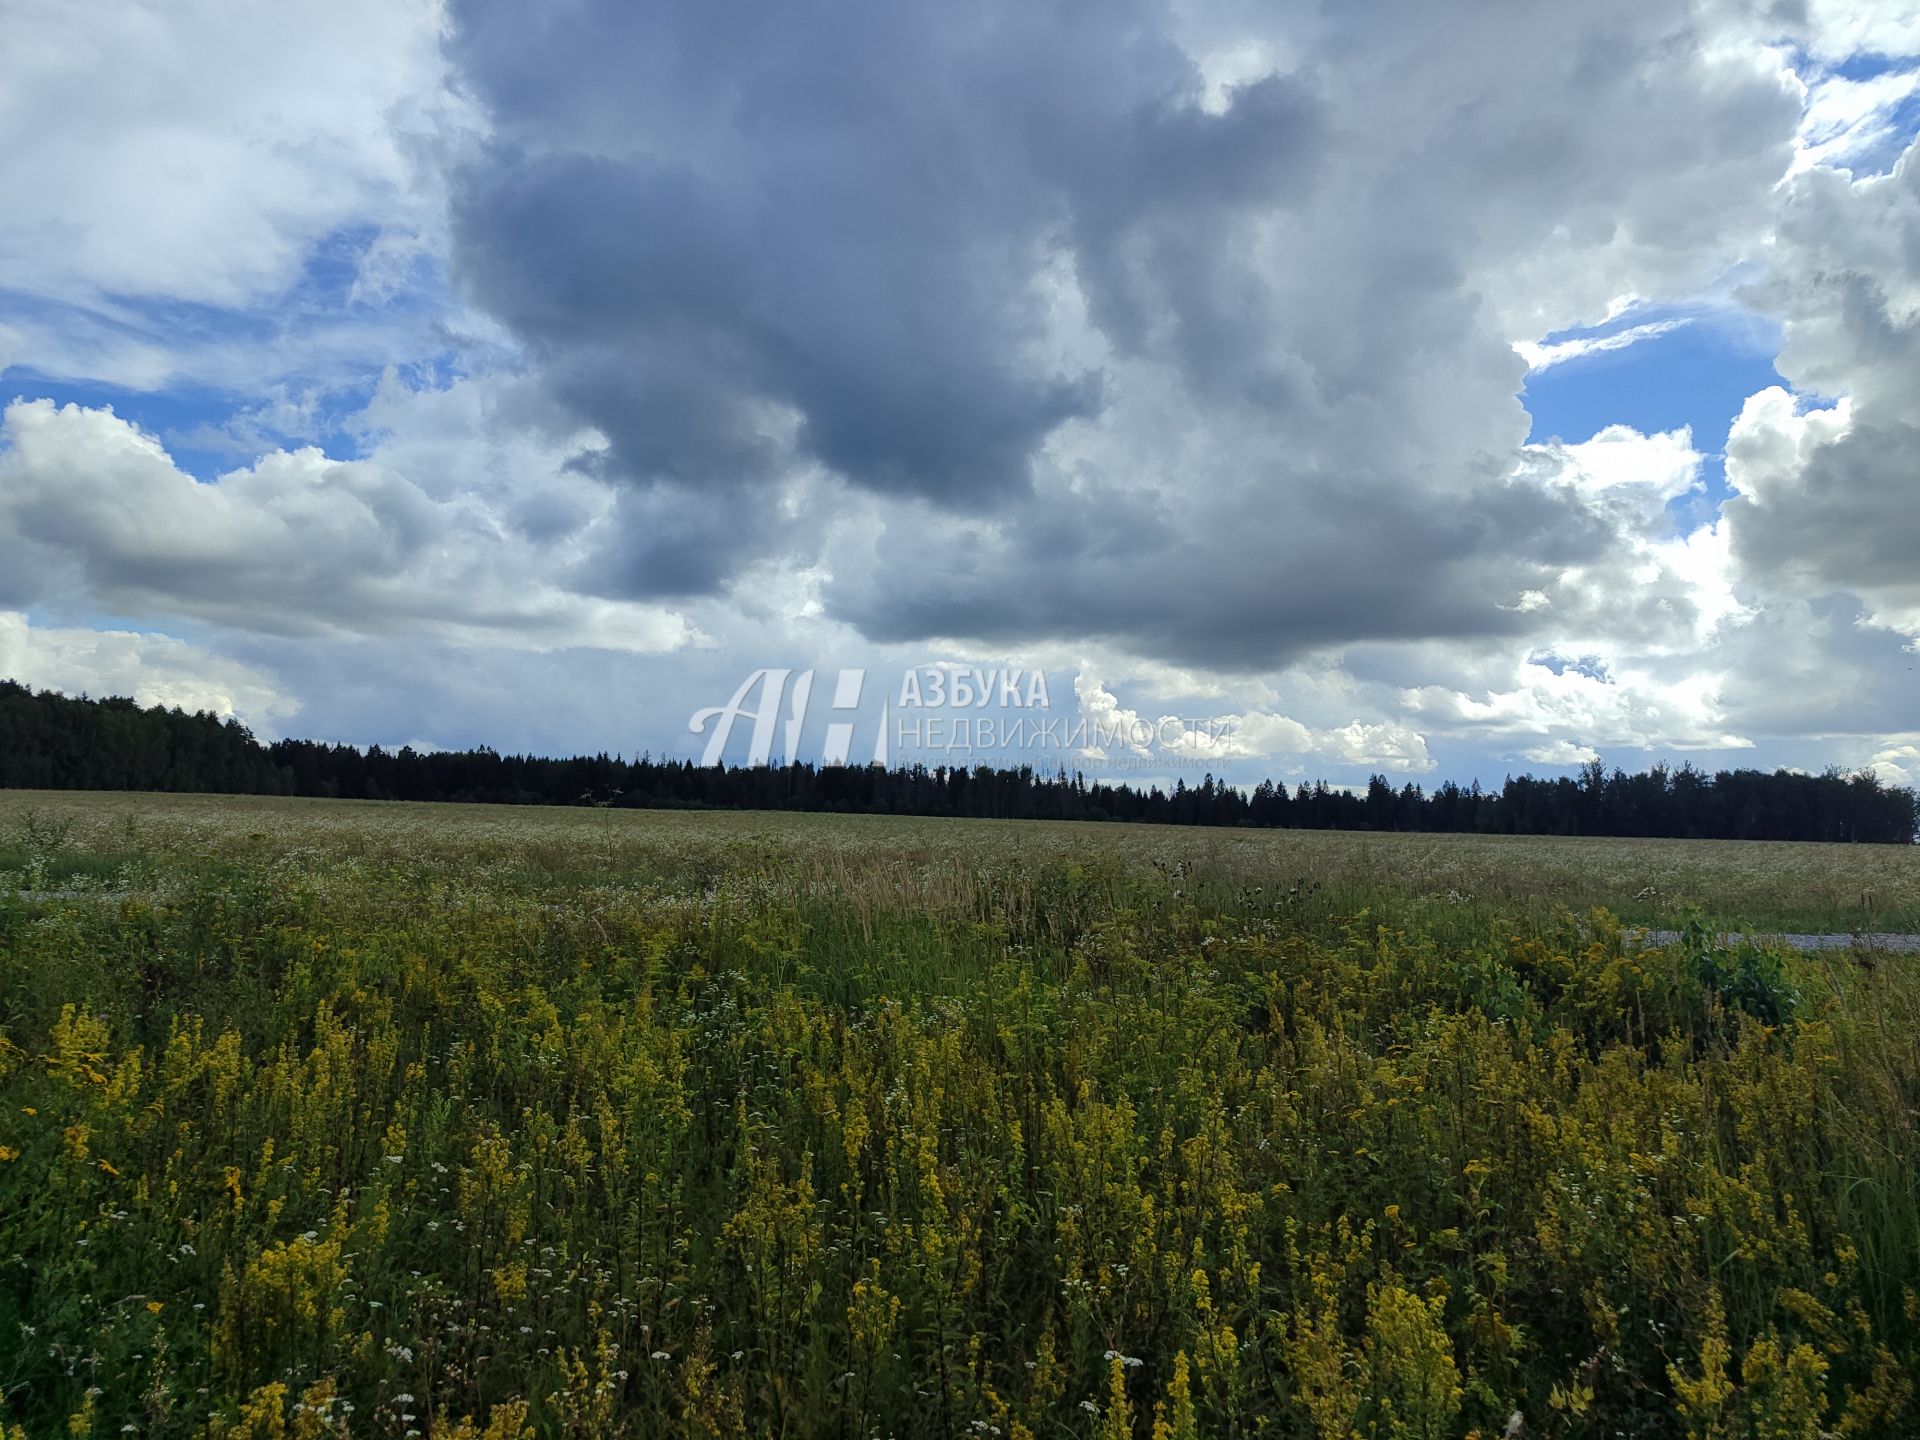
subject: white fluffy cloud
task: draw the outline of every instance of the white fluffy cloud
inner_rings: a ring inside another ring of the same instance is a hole
[[[0,335],[0,368],[150,392],[185,385],[245,396],[265,382],[355,387],[372,366],[429,355],[447,344],[449,325],[477,334],[445,294],[444,162],[480,133],[474,112],[448,84],[441,0],[296,0],[265,6],[214,0],[108,0],[80,6],[53,0],[12,0],[0,57],[0,309],[15,344]]]
[[[1693,673],[1671,678],[1644,671],[1589,671],[1529,660],[1515,667],[1509,689],[1490,689],[1475,696],[1436,685],[1407,690],[1401,697],[1407,712],[1437,729],[1521,746],[1525,754],[1563,744],[1579,748],[1715,750],[1750,749],[1751,740],[1725,730],[1726,719],[1713,678]]]
[[[1869,767],[1884,783],[1912,787],[1920,786],[1920,747],[1910,742],[1888,743],[1876,752],[1869,763]]]
[[[1728,478],[1738,494],[1724,507],[1735,554],[1753,585],[1793,600],[1840,592],[1857,597],[1872,624],[1920,639],[1920,489],[1913,484],[1914,457],[1920,438],[1920,142],[1914,143],[1889,174],[1859,178],[1821,168],[1797,176],[1789,189],[1774,265],[1758,296],[1783,314],[1787,328],[1779,368],[1800,389],[1836,402],[1820,409],[1776,387],[1749,398],[1728,440]]]
[[[1563,740],[1558,740],[1522,751],[1522,757],[1535,763],[1555,766],[1584,765],[1599,759],[1599,752],[1590,747]]]
[[[79,6],[56,0],[11,0],[0,58],[0,172],[0,287],[93,304],[115,297],[154,295],[230,307],[283,289],[299,276],[314,243],[341,226],[386,227],[405,237],[436,226],[433,197],[406,153],[406,133],[432,134],[454,113],[441,83],[440,8],[433,0],[347,0],[260,6],[201,0],[156,6],[125,0]]]
[[[23,612],[0,610],[0,675],[33,687],[94,696],[130,696],[142,705],[156,705],[241,719],[271,735],[299,706],[267,673],[161,634],[79,627],[53,628],[31,626]]]
[[[1082,659],[1075,672],[1075,698],[1090,729],[1117,737],[1134,755],[1221,766],[1249,760],[1296,772],[1306,760],[1414,775],[1436,768],[1422,735],[1406,725],[1352,720],[1342,725],[1314,729],[1286,715],[1255,710],[1225,713],[1164,713],[1152,719],[1120,702],[1094,666]],[[1111,758],[1105,746],[1095,746],[1085,757],[1100,762]]]
[[[315,449],[272,452],[207,484],[179,471],[158,441],[108,411],[28,400],[7,406],[0,428],[0,556],[11,601],[98,609],[141,620],[190,620],[239,632],[295,638],[409,634],[446,644],[541,650],[581,647],[650,653],[674,650],[698,638],[684,617],[660,607],[581,596],[559,579],[607,503],[591,486],[549,473],[545,498],[524,491],[507,497],[520,511],[505,510],[469,481],[453,484],[419,453],[337,462]]]

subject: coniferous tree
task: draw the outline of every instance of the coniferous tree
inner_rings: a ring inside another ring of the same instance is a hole
[[[1445,782],[1429,793],[1409,781],[1396,791],[1384,775],[1373,775],[1362,793],[1316,781],[1289,788],[1268,779],[1246,792],[1207,773],[1199,785],[1139,790],[1073,773],[1037,774],[1030,766],[824,767],[796,761],[773,767],[703,767],[687,761],[596,755],[558,759],[476,750],[424,752],[286,740],[262,747],[237,720],[138,705],[130,700],[73,698],[0,680],[0,788],[99,789],[284,794],[330,798],[589,805],[629,808],[749,808],[1024,819],[1108,820],[1222,826],[1912,843],[1920,813],[1913,790],[1884,784],[1871,773],[1736,770],[1705,774],[1688,765],[1629,774],[1592,760],[1574,777],[1510,776],[1496,793]]]

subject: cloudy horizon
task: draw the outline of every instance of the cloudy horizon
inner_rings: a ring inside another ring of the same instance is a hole
[[[725,702],[755,668],[1043,670],[1068,716],[1226,719],[1233,740],[1199,757],[1226,779],[1469,781],[1588,763],[1868,767],[1899,785],[1920,778],[1920,12],[1895,4],[1259,5],[1232,0],[721,7],[578,0],[524,10],[419,0],[248,7],[12,0],[0,75],[0,553],[0,678],[235,714],[262,735],[457,748],[700,756],[690,714]],[[1127,759],[1135,782],[1181,771],[1196,755],[1152,742]]]

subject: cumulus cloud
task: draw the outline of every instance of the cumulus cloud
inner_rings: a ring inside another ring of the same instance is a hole
[[[1592,672],[1550,657],[1536,657],[1513,667],[1508,688],[1491,688],[1476,695],[1438,685],[1405,690],[1400,699],[1407,712],[1435,729],[1523,745],[1525,752],[1569,746],[1580,748],[1711,750],[1751,749],[1751,739],[1728,731],[1715,675],[1707,674],[1664,675],[1649,669]]]
[[[273,381],[358,389],[371,366],[435,354],[457,330],[481,338],[446,296],[443,157],[465,148],[478,119],[448,83],[440,0],[294,0],[270,6],[237,6],[221,0],[107,0],[80,8],[50,0],[19,0],[7,7],[9,41],[0,56],[0,308],[16,344],[0,343],[0,366],[45,379],[102,383],[145,392],[186,386],[244,396]]]
[[[1554,766],[1584,765],[1599,759],[1599,753],[1590,747],[1563,740],[1557,740],[1547,744],[1531,747],[1521,752],[1524,758],[1535,763]]]
[[[1920,53],[1920,15],[1907,5],[1881,0],[1809,0],[1797,11],[1794,38],[1805,45],[1817,59],[1831,64],[1855,55],[1912,57]]]
[[[1821,168],[1793,180],[1774,265],[1755,300],[1778,308],[1786,324],[1779,370],[1803,392],[1837,402],[1822,409],[1777,387],[1754,395],[1743,408],[1728,441],[1728,480],[1738,493],[1724,506],[1736,556],[1755,585],[1798,599],[1848,591],[1864,602],[1871,622],[1912,638],[1920,637],[1920,492],[1913,484],[1913,457],[1920,446],[1920,142],[1913,144],[1887,175],[1858,178]]]
[[[22,612],[0,610],[0,675],[33,687],[94,696],[129,696],[142,705],[172,707],[240,719],[269,736],[300,707],[267,672],[211,653],[164,634],[78,627],[34,627]]]
[[[1343,725],[1315,729],[1283,714],[1258,711],[1203,715],[1166,713],[1151,719],[1120,701],[1092,666],[1083,661],[1075,673],[1075,696],[1084,719],[1095,736],[1110,736],[1138,757],[1152,755],[1220,766],[1247,760],[1291,766],[1308,759],[1400,773],[1424,773],[1436,767],[1422,734],[1398,723],[1370,723],[1357,718]],[[1095,745],[1086,752],[1086,759],[1103,762],[1111,758],[1105,746]]]
[[[609,437],[602,473],[631,492],[601,583],[616,594],[712,591],[769,548],[827,549],[829,610],[878,640],[968,636],[997,643],[1095,635],[1162,657],[1250,667],[1352,639],[1516,634],[1512,601],[1568,560],[1597,560],[1609,537],[1565,497],[1510,483],[1510,457],[1526,431],[1513,340],[1573,322],[1610,295],[1714,275],[1731,240],[1764,223],[1766,188],[1789,164],[1799,93],[1769,53],[1728,51],[1699,22],[1650,3],[1590,20],[1566,9],[1463,16],[1408,6],[1389,23],[1207,9],[1203,19],[1139,0],[1095,9],[850,7],[826,21],[772,5],[716,14],[667,5],[575,5],[556,20],[457,5],[450,53],[487,111],[494,143],[459,176],[455,251],[478,299],[522,340],[554,396]],[[873,554],[834,545],[801,514],[810,500],[834,516],[863,509]],[[1542,108],[1583,123],[1542,127]]]
[[[1912,743],[1888,744],[1876,752],[1867,766],[1883,783],[1900,786],[1920,786],[1920,747]]]
[[[206,485],[179,470],[158,441],[108,411],[42,401],[13,402],[0,423],[0,552],[8,599],[98,607],[131,618],[186,618],[244,632],[292,637],[412,633],[447,642],[539,650],[586,647],[643,652],[672,651],[696,638],[685,618],[657,608],[578,595],[554,582],[575,533],[541,544],[473,489],[434,495],[435,475],[419,476],[393,458],[339,462],[313,448],[273,452]]]
[[[122,0],[82,8],[50,0],[17,0],[8,7],[9,42],[0,59],[0,181],[9,201],[0,217],[0,287],[90,304],[116,297],[151,295],[229,307],[287,287],[300,273],[313,243],[344,225],[368,225],[410,234],[434,226],[433,197],[410,162],[404,135],[446,122],[454,104],[440,84],[439,7],[428,0],[347,0],[254,7],[195,0],[158,7]]]

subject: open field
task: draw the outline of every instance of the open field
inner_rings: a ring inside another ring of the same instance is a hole
[[[793,815],[506,809],[197,797],[0,793],[0,1435],[811,1435],[1496,1437],[1517,1410],[1530,1436],[1911,1436],[1920,1334],[1920,973],[1910,959],[1718,941],[1718,930],[1920,930],[1920,853],[1877,847],[1189,830]],[[1634,946],[1613,916],[1687,932],[1672,945]]]
[[[1222,905],[1251,886],[1321,885],[1348,902],[1427,900],[1542,915],[1604,906],[1628,924],[1678,928],[1693,908],[1724,928],[1770,931],[1920,931],[1920,847],[1627,839],[1245,830],[750,812],[680,812],[327,801],[254,797],[0,791],[0,870],[24,867],[33,826],[64,839],[47,853],[47,874],[147,875],[167,865],[294,854],[317,864],[384,862],[443,865],[518,889],[701,879],[743,863],[768,863],[793,878],[891,890],[902,898],[956,876],[1018,875],[1061,862],[1142,870],[1187,863]]]

